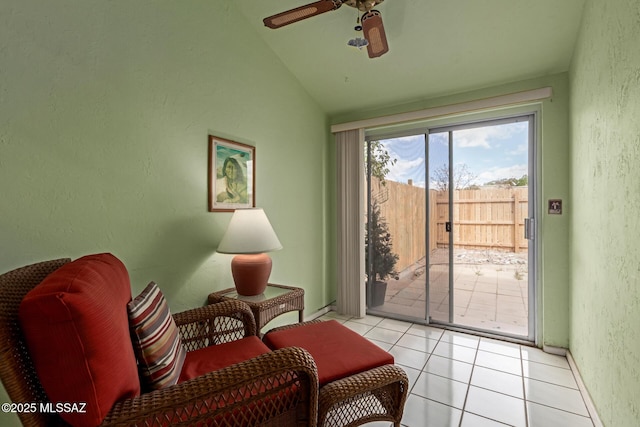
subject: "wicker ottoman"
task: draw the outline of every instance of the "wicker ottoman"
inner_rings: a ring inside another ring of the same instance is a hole
[[[408,380],[404,371],[394,364],[393,356],[336,321],[314,321],[277,328],[268,332],[263,339],[266,345],[272,349],[288,347],[302,347],[310,353],[316,362],[320,387],[318,415],[318,426],[355,426],[374,421],[390,421],[399,427],[408,391]]]

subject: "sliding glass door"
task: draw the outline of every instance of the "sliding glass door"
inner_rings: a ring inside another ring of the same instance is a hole
[[[426,136],[421,134],[382,140],[368,141],[368,207],[366,227],[365,248],[367,275],[368,306],[370,310],[424,319],[426,295],[424,278],[426,253],[425,245],[426,225],[425,197],[426,173],[425,156]]]
[[[533,116],[529,115],[414,131],[367,140],[367,172],[368,178],[366,233],[367,301],[370,313],[533,340],[534,289],[533,280],[534,245],[525,237],[534,235],[525,226],[533,216],[533,160],[534,135]]]

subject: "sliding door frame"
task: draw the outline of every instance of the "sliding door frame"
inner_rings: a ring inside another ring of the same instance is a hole
[[[449,188],[452,188],[454,162],[452,160],[453,154],[452,131],[503,123],[510,123],[520,118],[529,122],[528,162],[529,196],[528,217],[532,219],[531,224],[528,254],[528,331],[527,337],[510,334],[497,334],[490,331],[453,323],[455,301],[454,303],[453,246],[454,237],[453,228],[449,235],[449,324],[432,320],[429,311],[429,273],[425,274],[426,304],[424,319],[410,318],[401,314],[393,317],[418,323],[430,324],[449,329],[475,333],[486,336],[492,336],[530,343],[538,343],[540,332],[538,312],[541,304],[538,283],[539,254],[537,218],[541,217],[538,188],[540,180],[539,172],[538,143],[540,108],[538,104],[497,111],[485,111],[458,117],[441,118],[413,124],[407,123],[386,132],[382,128],[365,129],[365,139],[368,145],[370,141],[395,138],[421,134],[425,136],[425,160],[428,168],[429,162],[429,135],[436,132],[449,131]],[[453,224],[453,191],[449,191],[449,221]],[[426,189],[425,206],[427,222],[430,218],[428,187]],[[424,237],[425,245],[429,244],[429,231],[427,226]],[[367,213],[370,208],[370,191],[367,191]],[[429,266],[429,251],[427,246],[426,265]],[[370,175],[367,174],[367,186],[370,190]],[[367,287],[367,303],[371,302]],[[369,161],[369,149],[365,155]],[[381,314],[373,309],[373,314]],[[427,181],[429,180],[429,173],[427,169]]]

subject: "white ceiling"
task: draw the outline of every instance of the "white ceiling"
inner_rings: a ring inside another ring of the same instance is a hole
[[[347,41],[355,36],[356,9],[344,5],[339,9],[274,30],[263,27],[262,18],[309,3],[314,0],[234,0],[237,6],[263,39],[315,100],[330,115],[362,109],[375,108],[450,94],[566,71],[569,67],[578,31],[584,0],[386,0],[375,8],[381,12],[391,52],[377,59],[369,59],[365,51],[347,46]]]

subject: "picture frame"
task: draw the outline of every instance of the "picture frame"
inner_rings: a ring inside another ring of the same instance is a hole
[[[255,147],[215,136],[209,134],[208,141],[208,199],[210,212],[231,212],[236,209],[255,208]]]

